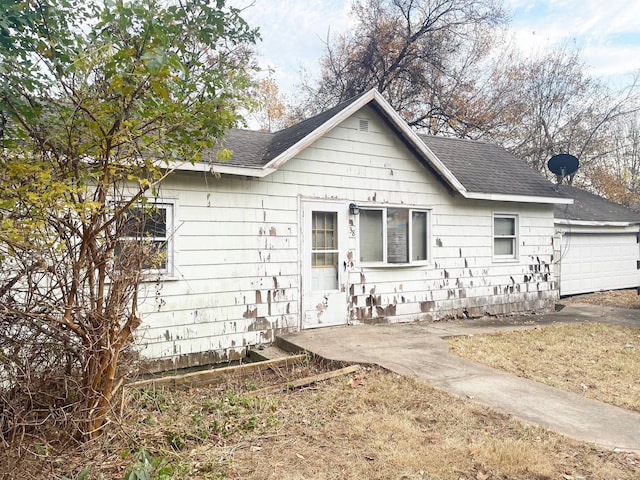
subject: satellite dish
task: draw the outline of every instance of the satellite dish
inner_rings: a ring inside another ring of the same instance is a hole
[[[579,160],[575,156],[568,154],[559,154],[554,156],[549,160],[547,165],[550,171],[560,177],[560,183],[565,176],[571,175],[577,171],[579,167]]]

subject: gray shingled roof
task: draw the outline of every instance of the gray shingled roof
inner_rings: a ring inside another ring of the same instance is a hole
[[[522,160],[516,157],[500,146],[477,141],[463,140],[453,138],[419,135],[429,148],[445,165],[463,185],[470,192],[493,194],[551,197],[565,197],[555,190],[553,184],[531,168]]]
[[[223,147],[232,150],[232,155],[230,159],[223,164],[228,165],[246,167],[261,167],[265,164],[264,157],[266,152],[273,138],[274,134],[269,132],[264,132],[236,129],[232,129],[227,132],[224,138]]]
[[[315,116],[309,118],[288,128],[279,131],[274,134],[273,139],[267,151],[264,159],[266,163],[272,160],[311,133],[333,117],[338,113],[353,103],[365,93],[363,93]]]
[[[562,185],[559,190],[569,197],[574,199],[574,205],[556,205],[554,208],[554,215],[556,219],[583,221],[608,222],[620,222],[636,224],[640,224],[640,213],[633,210],[622,205],[608,200],[604,198],[581,189],[571,186]]]

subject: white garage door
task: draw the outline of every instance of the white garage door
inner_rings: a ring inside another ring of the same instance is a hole
[[[560,295],[567,295],[625,288],[634,288],[640,285],[640,272],[637,267],[640,256],[640,247],[638,243],[636,233],[614,233],[610,234],[578,233],[564,233],[562,245]]]

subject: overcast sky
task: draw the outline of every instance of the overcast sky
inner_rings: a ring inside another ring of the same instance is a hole
[[[584,61],[590,68],[591,74],[615,81],[617,86],[628,83],[629,74],[640,69],[640,1],[634,0],[505,0],[505,6],[511,10],[513,20],[511,25],[517,41],[525,51],[530,51],[537,46],[553,45],[559,42],[575,42],[581,47]],[[243,16],[251,25],[260,27],[262,39],[258,46],[261,65],[273,69],[275,78],[282,92],[291,94],[295,84],[299,83],[301,67],[307,69],[311,74],[316,73],[327,35],[346,31],[350,25],[348,16],[350,0],[233,0],[233,4],[240,7],[254,4],[245,10]]]

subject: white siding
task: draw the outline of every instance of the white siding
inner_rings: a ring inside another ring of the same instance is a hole
[[[348,294],[344,321],[359,322],[402,321],[505,314],[550,308],[557,295],[552,269],[553,212],[551,206],[466,200],[452,193],[419,162],[372,109],[365,108],[324,136],[272,174],[262,179],[225,176],[221,178],[190,172],[177,172],[167,180],[161,193],[176,200],[174,278],[165,280],[158,288],[150,284],[140,345],[143,356],[166,361],[163,365],[184,366],[241,356],[247,346],[272,341],[277,333],[300,328],[301,270],[300,206],[302,198],[330,200],[367,206],[405,205],[431,210],[431,260],[427,266],[361,267],[356,260],[357,235],[348,237],[348,273],[342,288]],[[509,263],[497,263],[492,258],[492,212],[519,214],[519,259]],[[369,133],[358,132],[359,119],[369,120]],[[355,229],[355,218],[350,216],[351,228]]]

